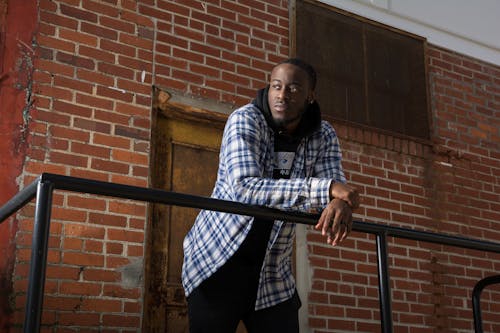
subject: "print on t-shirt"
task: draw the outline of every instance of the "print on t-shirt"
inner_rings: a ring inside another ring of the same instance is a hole
[[[289,178],[293,162],[295,156],[295,152],[282,151],[278,151],[275,156],[275,165],[277,166],[274,171],[274,178]]]

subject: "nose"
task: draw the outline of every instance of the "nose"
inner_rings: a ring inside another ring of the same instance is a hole
[[[281,89],[280,91],[279,89],[278,96],[279,100],[287,100],[289,99],[289,95],[287,91],[287,89]]]

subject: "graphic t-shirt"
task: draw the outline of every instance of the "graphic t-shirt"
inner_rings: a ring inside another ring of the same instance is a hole
[[[252,227],[244,241],[233,257],[237,260],[246,265],[255,265],[259,270],[265,255],[267,245],[273,225],[273,221],[269,220],[255,219],[253,223]],[[299,141],[295,139],[276,133],[275,136],[275,167],[273,173],[273,178],[278,179],[282,178],[289,179],[296,151]]]

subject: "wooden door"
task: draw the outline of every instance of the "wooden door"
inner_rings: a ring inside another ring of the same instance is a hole
[[[209,196],[215,183],[218,164],[218,155],[223,129],[227,116],[195,109],[172,105],[168,105],[163,110],[158,108],[153,143],[154,147],[152,171],[152,179],[153,187],[160,188],[175,192],[205,196]],[[199,210],[175,206],[153,205],[151,211],[148,248],[146,258],[146,287],[143,332],[168,332],[177,333],[188,332],[187,308],[181,281],[181,272],[183,256],[182,244],[184,237],[192,225]],[[245,332],[240,327],[239,332]]]

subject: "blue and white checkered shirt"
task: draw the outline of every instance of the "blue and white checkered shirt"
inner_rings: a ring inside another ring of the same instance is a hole
[[[271,207],[287,211],[318,212],[329,203],[329,188],[332,181],[346,182],[341,165],[341,154],[336,133],[329,123],[322,121],[320,127],[310,136],[302,139],[298,147],[293,164],[290,179],[273,179],[274,161],[274,133],[267,123],[261,111],[254,104],[247,104],[233,112],[229,117],[224,130],[219,159],[218,177],[212,194],[213,198]],[[252,226],[253,217],[203,210],[198,216],[192,228],[184,239],[184,256],[182,280],[186,296],[221,267],[239,248]],[[291,263],[295,224],[275,220],[261,271],[255,310],[266,308],[284,301],[292,297],[295,291],[295,281],[292,274]]]

